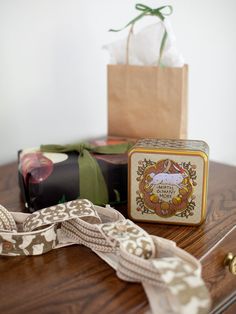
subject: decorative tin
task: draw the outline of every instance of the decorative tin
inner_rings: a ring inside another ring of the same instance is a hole
[[[195,225],[199,225],[205,220],[206,214],[207,183],[208,179],[208,161],[209,147],[205,142],[193,140],[172,140],[142,139],[137,142],[129,152],[129,172],[128,176],[129,180],[129,215],[131,219],[138,221],[178,224]]]

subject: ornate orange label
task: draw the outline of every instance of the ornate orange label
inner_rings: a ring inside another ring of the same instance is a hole
[[[137,211],[140,211],[144,214],[154,214],[164,218],[175,216],[187,218],[192,215],[195,208],[195,202],[194,187],[197,183],[196,165],[189,162],[184,162],[178,163],[170,159],[166,159],[155,162],[151,160],[144,159],[138,161],[137,175],[136,179],[139,183],[139,190],[136,191],[137,197],[136,196]]]

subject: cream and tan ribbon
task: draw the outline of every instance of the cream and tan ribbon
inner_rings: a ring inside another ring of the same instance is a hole
[[[94,252],[115,269],[118,277],[123,280],[133,282],[141,282],[149,300],[151,313],[167,313],[195,314],[208,313],[210,305],[209,294],[201,277],[201,263],[191,255],[176,246],[173,241],[150,235],[130,220],[125,219],[119,212],[109,206],[105,208],[93,205],[89,200],[77,200],[43,209],[32,214],[10,213],[4,207],[0,206],[0,254],[9,256],[24,255],[38,255],[60,247],[75,244],[81,244],[91,248]]]

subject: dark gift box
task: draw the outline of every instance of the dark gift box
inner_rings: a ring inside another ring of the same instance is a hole
[[[79,198],[87,198],[98,205],[104,205],[105,203],[116,204],[127,202],[127,151],[133,145],[125,139],[115,138],[108,138],[101,140],[94,140],[87,143],[68,145],[64,146],[56,145],[49,145],[41,146],[41,148],[20,150],[18,154],[18,165],[19,183],[25,206],[31,212],[50,206]]]

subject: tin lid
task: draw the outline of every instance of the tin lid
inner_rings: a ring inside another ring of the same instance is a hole
[[[207,143],[201,140],[185,140],[177,139],[179,140],[167,139],[162,139],[144,138],[146,139],[141,139],[137,141],[137,143],[133,146],[134,150],[136,148],[145,148],[160,149],[164,149],[177,150],[175,149],[182,150],[187,150],[200,151],[204,152],[208,157],[209,153],[209,147]]]

